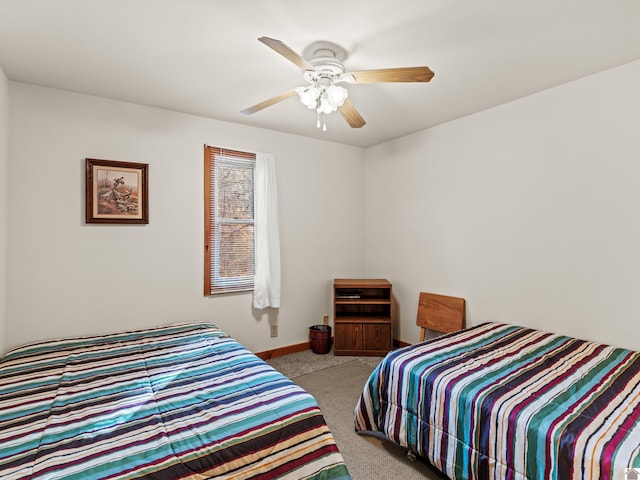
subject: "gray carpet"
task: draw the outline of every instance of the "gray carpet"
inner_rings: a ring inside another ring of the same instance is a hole
[[[410,462],[406,457],[406,450],[392,443],[374,436],[355,433],[353,411],[364,385],[370,374],[382,358],[376,357],[337,357],[332,354],[315,355],[310,350],[268,360],[267,362],[286,375],[314,396],[318,402],[329,427],[333,434],[346,463],[353,480],[368,480],[375,479],[394,480],[401,479],[406,480],[421,479],[441,480],[447,477],[442,476],[423,461]]]

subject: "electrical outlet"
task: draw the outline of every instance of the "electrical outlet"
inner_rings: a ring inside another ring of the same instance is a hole
[[[278,335],[278,328],[277,324],[273,325],[270,325],[270,337],[273,338],[277,337]]]
[[[329,315],[325,314],[324,316],[323,314],[323,323],[324,325],[328,325],[329,323]]]

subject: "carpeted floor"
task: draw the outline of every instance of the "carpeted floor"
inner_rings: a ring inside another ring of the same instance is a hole
[[[309,350],[268,360],[267,362],[297,383],[315,397],[332,432],[346,463],[353,480],[395,480],[399,479],[408,480],[441,480],[446,478],[434,470],[423,461],[410,462],[406,457],[406,450],[392,443],[374,436],[354,433],[353,410],[365,383],[372,371],[382,358],[378,357],[354,357],[314,354]]]

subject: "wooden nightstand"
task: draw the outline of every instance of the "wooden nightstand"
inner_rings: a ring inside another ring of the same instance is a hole
[[[387,279],[334,279],[334,355],[384,355],[392,349],[393,334],[391,313],[392,295],[392,285]]]

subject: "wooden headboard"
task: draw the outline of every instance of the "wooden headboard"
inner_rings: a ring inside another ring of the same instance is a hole
[[[416,324],[421,328],[421,336],[420,341],[424,341],[425,337],[426,329],[432,330],[437,332],[448,333],[460,330],[465,327],[465,299],[463,298],[420,292]]]

